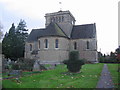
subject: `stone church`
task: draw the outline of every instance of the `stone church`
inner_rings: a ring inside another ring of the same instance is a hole
[[[86,59],[87,61],[94,62],[98,62],[97,50],[97,46],[96,29],[96,25],[95,23],[93,24],[75,25],[75,21],[76,21],[74,17],[71,13],[70,11],[60,11],[52,13],[47,13],[45,16],[46,19],[45,28],[37,29],[33,29],[30,34],[26,41],[25,48],[25,58],[32,58],[30,59],[37,58],[35,59],[40,60],[41,63],[46,64],[51,64],[55,63],[58,64],[65,60],[69,58],[69,52],[72,51],[76,50],[79,51],[79,58],[82,59]]]

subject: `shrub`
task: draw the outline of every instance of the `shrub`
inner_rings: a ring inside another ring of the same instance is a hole
[[[16,64],[12,65],[12,69],[17,70],[21,70],[32,71],[33,70],[33,66],[35,61],[34,59],[27,59],[21,58],[19,59],[18,59]]]
[[[12,69],[15,70],[20,70],[19,64],[17,63],[16,63],[12,65]]]
[[[77,51],[73,51],[69,53],[69,60],[78,60],[79,58],[79,52]]]
[[[77,51],[73,51],[71,52],[70,52],[69,56],[69,60],[64,60],[63,63],[67,65],[67,67],[70,72],[79,72],[83,64],[84,66],[85,62],[82,58],[82,60],[79,60],[79,52]]]

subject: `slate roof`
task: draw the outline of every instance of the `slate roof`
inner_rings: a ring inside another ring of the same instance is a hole
[[[55,23],[50,23],[45,30],[45,32],[43,36],[58,36],[67,37],[67,36],[59,26]]]
[[[33,29],[30,34],[26,41],[29,42],[37,41],[38,38],[46,36],[57,36],[64,37],[68,38],[68,37],[62,29],[55,23],[50,23],[46,28],[42,29]],[[72,30],[70,39],[82,39],[95,38],[96,34],[96,25],[94,24],[86,24],[84,25],[77,25],[73,26],[73,29]]]
[[[91,38],[95,38],[96,32],[96,25],[94,24],[87,24],[83,25],[79,25],[73,26],[73,28],[71,34],[71,39],[84,39]]]
[[[37,40],[39,37],[50,36],[54,36],[67,37],[67,36],[59,26],[55,23],[51,23],[44,29],[33,29],[30,34],[26,41],[28,42],[37,41]]]

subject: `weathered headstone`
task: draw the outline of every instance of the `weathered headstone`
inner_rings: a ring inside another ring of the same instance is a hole
[[[33,71],[36,71],[47,70],[44,66],[45,65],[40,64],[40,61],[36,60],[34,66],[33,67]]]
[[[57,64],[51,64],[49,68],[47,69],[55,69],[56,65]]]
[[[10,75],[14,76],[18,76],[16,77],[22,76],[22,70],[13,70],[7,75],[12,76]]]
[[[40,67],[39,62],[40,61],[36,60],[33,67],[33,71],[40,71]]]

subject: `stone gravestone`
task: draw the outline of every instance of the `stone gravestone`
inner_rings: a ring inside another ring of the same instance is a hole
[[[50,64],[50,66],[46,69],[56,69],[54,68],[58,65],[54,64]]]
[[[22,70],[13,70],[7,75],[9,75],[12,76],[10,75],[17,77],[22,76]]]
[[[40,64],[40,61],[36,60],[33,67],[33,71],[36,71],[47,70],[44,66],[45,65]]]
[[[38,60],[36,60],[33,67],[33,71],[40,71],[40,65]]]

